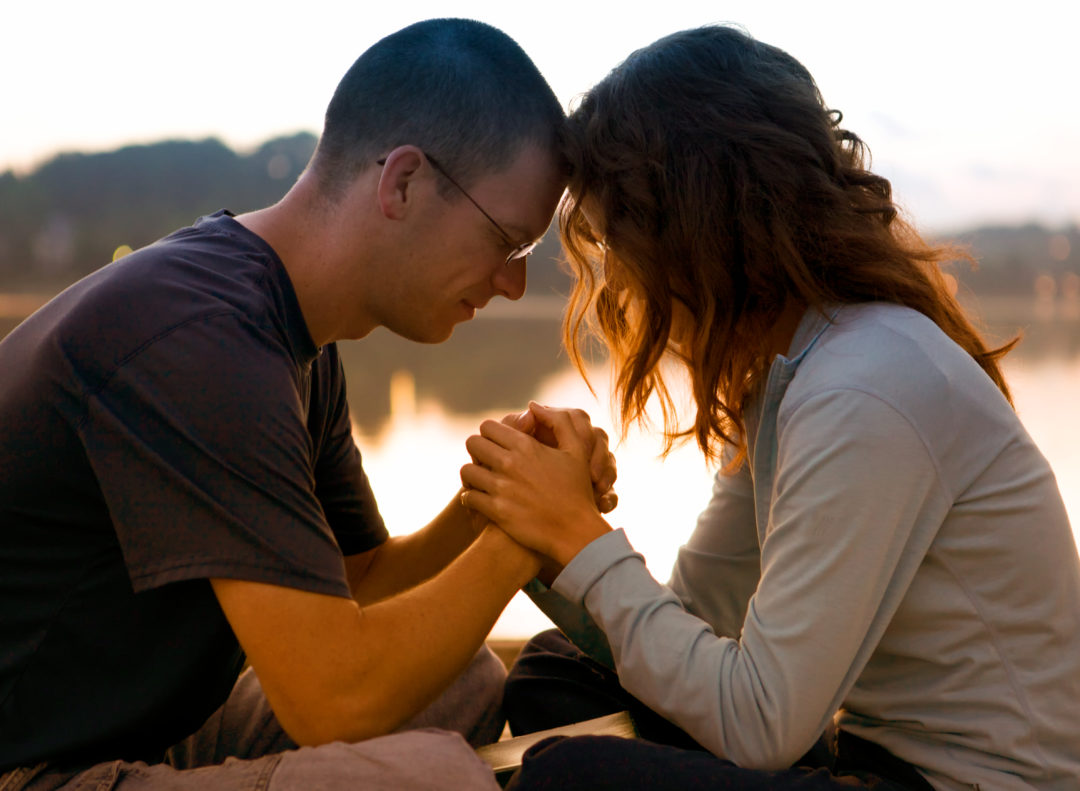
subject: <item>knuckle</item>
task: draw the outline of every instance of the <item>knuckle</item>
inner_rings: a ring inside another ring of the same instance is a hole
[[[513,476],[518,472],[520,465],[517,459],[514,455],[508,455],[504,458],[500,460],[499,471],[508,476]]]
[[[498,525],[506,522],[509,515],[508,510],[505,504],[502,500],[496,498],[491,501],[489,511],[489,515]]]

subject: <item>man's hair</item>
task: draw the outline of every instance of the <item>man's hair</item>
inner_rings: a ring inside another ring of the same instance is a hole
[[[431,154],[458,181],[467,185],[482,175],[498,171],[509,165],[527,142],[555,151],[565,114],[556,96],[529,57],[510,37],[490,25],[467,19],[436,19],[416,23],[386,37],[365,51],[342,78],[328,107],[323,133],[311,164],[324,190],[334,194],[365,168],[397,146],[412,144]]]
[[[706,454],[716,455],[725,442],[745,451],[744,408],[763,383],[769,367],[769,332],[789,302],[824,311],[829,304],[883,301],[908,306],[926,315],[976,360],[1007,397],[1009,392],[997,361],[1011,346],[988,348],[951,293],[938,266],[964,252],[925,242],[896,209],[889,181],[869,171],[869,153],[860,138],[840,126],[840,113],[827,108],[810,73],[790,55],[731,27],[692,29],[668,36],[631,55],[585,96],[566,124],[564,152],[570,166],[569,192],[559,212],[563,241],[576,277],[563,330],[571,358],[582,368],[578,342],[586,323],[591,323],[613,353],[623,423],[641,418],[651,393],[660,395],[668,443],[692,434]],[[687,364],[698,414],[692,427],[679,431],[660,362],[670,352]]]

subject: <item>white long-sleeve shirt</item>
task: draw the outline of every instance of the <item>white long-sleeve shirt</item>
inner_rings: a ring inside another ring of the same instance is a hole
[[[936,789],[1080,789],[1080,561],[1054,475],[1002,395],[976,363],[922,314],[894,305],[870,304],[838,308],[831,323],[812,310],[803,319],[787,357],[777,356],[761,399],[747,419],[749,461],[736,476],[717,475],[712,498],[677,560],[669,586],[655,582],[620,530],[603,536],[580,552],[553,584],[553,591],[585,608],[607,636],[622,686],[717,754],[745,767],[777,768],[789,765],[807,749],[836,711],[838,727],[881,745],[918,768]]]

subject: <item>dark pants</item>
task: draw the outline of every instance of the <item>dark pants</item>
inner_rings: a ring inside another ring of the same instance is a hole
[[[641,703],[620,686],[615,673],[589,658],[555,629],[535,636],[525,647],[510,672],[504,692],[504,707],[512,731],[516,736],[626,710],[631,713],[642,739],[628,740],[615,737],[557,737],[540,742],[526,753],[522,766],[507,787],[516,791],[535,791],[561,789],[680,791],[743,789],[786,789],[816,791],[863,788],[879,791],[934,791],[915,769],[877,745],[842,732],[824,734],[817,744],[789,770],[773,771],[742,769],[705,751],[689,735]]]

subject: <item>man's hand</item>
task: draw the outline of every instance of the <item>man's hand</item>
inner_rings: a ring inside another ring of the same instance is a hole
[[[542,409],[548,414],[565,413],[577,434],[585,444],[589,455],[589,469],[596,506],[602,515],[611,512],[618,505],[618,496],[613,487],[617,477],[616,459],[609,449],[609,437],[602,428],[592,426],[590,416],[582,409],[563,409],[542,407],[533,401],[525,412],[508,414],[500,421],[506,425],[531,435],[549,448],[558,446],[551,425],[537,421],[534,409]]]
[[[592,431],[584,432],[568,410],[551,410],[532,403],[529,410],[538,425],[550,431],[555,440],[554,446],[546,446],[531,436],[501,423],[489,420],[481,424],[480,435],[470,437],[465,444],[475,462],[462,467],[461,478],[466,488],[462,495],[462,504],[481,513],[518,542],[564,566],[588,543],[611,529],[599,512],[590,472]]]

